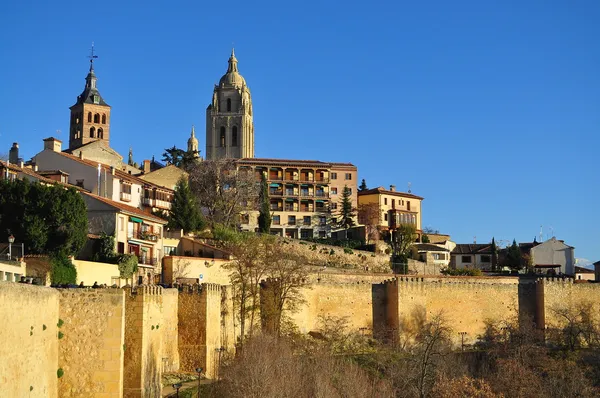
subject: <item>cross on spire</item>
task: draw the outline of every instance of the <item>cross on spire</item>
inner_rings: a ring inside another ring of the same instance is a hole
[[[98,57],[94,52],[94,42],[92,42],[90,55],[88,57],[90,60],[90,71],[94,70],[93,69],[93,63],[94,59],[97,59]]]

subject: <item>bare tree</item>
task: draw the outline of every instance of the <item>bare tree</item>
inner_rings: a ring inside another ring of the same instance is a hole
[[[238,169],[236,161],[232,159],[221,159],[212,161],[194,162],[185,169],[189,174],[189,185],[206,215],[211,226],[222,224],[227,227],[235,227],[240,211],[257,209],[257,201],[260,185],[252,173],[244,169]]]
[[[375,241],[379,240],[379,231],[378,227],[380,222],[380,216],[379,205],[376,203],[367,203],[359,205],[358,210],[358,217],[359,223],[365,225],[365,239],[367,244],[371,242],[372,240]]]
[[[176,282],[178,278],[184,278],[188,277],[188,273],[190,269],[192,263],[188,260],[180,258],[177,258],[177,259],[173,267],[172,275],[172,279]]]

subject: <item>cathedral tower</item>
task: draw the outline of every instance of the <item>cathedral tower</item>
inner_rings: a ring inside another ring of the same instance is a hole
[[[254,158],[254,130],[252,114],[252,104],[250,91],[246,84],[245,80],[238,72],[238,62],[232,49],[227,72],[220,80],[214,89],[212,102],[208,107],[206,113],[206,160],[212,160],[226,158]]]
[[[92,46],[92,54],[90,58],[90,67],[89,72],[86,78],[86,84],[84,90],[77,98],[76,104],[70,107],[71,112],[69,142],[69,151],[95,141],[102,140],[109,146],[110,129],[110,107],[101,96],[96,86],[97,79],[93,67],[93,60],[98,57],[94,55]]]

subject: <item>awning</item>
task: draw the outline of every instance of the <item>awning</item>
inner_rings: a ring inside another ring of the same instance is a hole
[[[143,223],[143,220],[142,219],[130,216],[130,221],[138,223]]]
[[[277,188],[281,185],[276,183],[272,183],[271,182],[270,187],[275,187]]]
[[[296,200],[291,198],[286,198],[286,201],[289,202],[293,202]]]

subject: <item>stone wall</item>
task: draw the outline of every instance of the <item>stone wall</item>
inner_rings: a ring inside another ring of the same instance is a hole
[[[120,278],[120,273],[116,264],[103,263],[79,260],[72,260],[77,270],[77,282],[78,286],[82,282],[87,286],[92,286],[96,282],[100,285],[105,284],[109,286],[115,284],[118,286],[124,285],[125,280]]]
[[[162,335],[160,331],[163,315],[162,288],[158,286],[151,286],[143,285],[132,290],[130,294],[126,296],[125,339],[124,382],[123,397],[135,397],[160,396],[162,389],[161,379],[162,371]]]
[[[160,330],[162,334],[162,350],[163,372],[173,372],[179,369],[178,331],[178,293],[177,289],[163,289],[162,293],[163,307],[163,319],[160,325]]]
[[[3,324],[0,330],[0,396],[9,397],[48,397],[53,398],[58,396],[57,384],[58,356],[58,345],[59,295],[56,290],[43,287],[7,282],[0,282],[0,318]]]
[[[211,378],[215,376],[218,363],[215,356],[216,350],[221,347],[221,304],[222,294],[220,285],[212,284],[204,284],[191,286],[183,286],[179,293],[179,301],[178,324],[179,332],[178,339],[180,359],[180,371],[194,372],[199,367],[203,368],[207,377]]]
[[[119,289],[60,289],[59,338],[59,366],[65,374],[59,380],[58,387],[59,397],[79,397],[83,396],[106,397],[122,397],[123,381],[123,357],[125,308],[124,291]]]
[[[175,283],[178,278],[184,278],[189,280],[193,279],[200,283],[215,283],[223,285],[230,284],[229,272],[221,267],[229,260],[207,258],[180,256],[167,256],[163,258],[163,271],[162,273],[163,283],[168,284]]]

